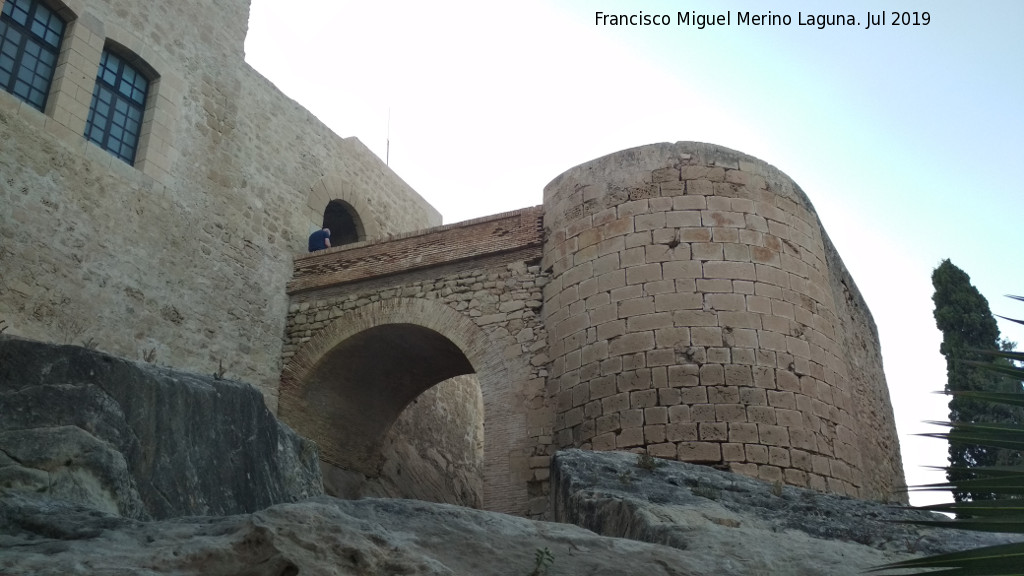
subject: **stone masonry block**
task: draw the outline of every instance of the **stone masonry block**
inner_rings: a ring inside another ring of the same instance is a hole
[[[776,466],[769,465],[765,466],[758,466],[758,470],[757,477],[762,480],[769,482],[781,482],[783,479],[782,469]]]
[[[728,440],[728,424],[724,422],[701,422],[698,428],[700,440],[709,441],[714,441],[723,442]]]
[[[706,242],[698,242],[694,241],[691,245],[691,252],[693,260],[710,261],[720,261],[724,259],[724,249],[722,243]]]
[[[774,425],[777,423],[777,419],[775,411],[777,409],[767,406],[747,406],[747,414],[748,420],[759,424]]]
[[[633,391],[630,395],[630,404],[632,408],[637,409],[651,408],[657,405],[657,389],[647,389],[645,390]]]
[[[748,280],[753,280],[757,279],[754,264],[743,262],[706,262],[703,267],[704,278],[722,278]]]
[[[735,443],[723,443],[721,447],[723,460],[727,462],[741,462],[745,460],[745,452],[743,444]]]
[[[644,443],[643,427],[626,428],[616,435],[616,448],[620,449],[625,448],[640,446]]]
[[[629,333],[615,339],[610,342],[609,351],[610,355],[621,355],[647,351],[654,349],[655,345],[654,335],[653,331],[644,331],[646,332]]]
[[[669,423],[682,423],[691,422],[690,411],[690,407],[686,405],[673,405],[668,410]]]
[[[712,229],[712,238],[714,242],[723,244],[723,249],[726,250],[725,260],[732,260],[728,255],[728,246],[738,244],[739,240],[739,230],[736,228],[716,227]],[[749,257],[745,258],[739,261],[749,261]]]
[[[716,419],[721,422],[738,423],[747,421],[747,416],[745,406],[738,404],[716,404]]]
[[[751,367],[747,366],[742,366],[731,364],[725,366],[724,371],[725,383],[730,386],[735,386],[748,387],[754,384]]]
[[[703,276],[702,263],[696,260],[689,260],[666,262],[662,264],[662,278],[667,279],[698,278]]]
[[[658,458],[672,459],[676,458],[677,453],[677,449],[675,444],[671,442],[665,442],[667,443],[656,444],[647,446],[647,451],[650,456]]]
[[[707,392],[707,388],[703,386],[694,386],[681,389],[680,391],[682,403],[690,405],[705,405],[708,401]]]
[[[607,451],[616,449],[616,433],[612,432],[608,432],[594,437],[592,441],[593,449],[600,451],[602,450]]]
[[[739,388],[731,386],[708,386],[708,392],[709,402],[714,405],[733,404],[739,404]]]
[[[696,293],[667,293],[655,295],[655,311],[662,312],[669,312],[679,310],[698,310],[702,309],[703,303],[703,295]]]
[[[695,422],[711,422],[715,421],[715,406],[711,404],[699,404],[697,405],[691,405],[690,408],[691,419]]]
[[[700,382],[702,386],[716,386],[724,384],[724,370],[722,366],[717,364],[706,364],[700,367]]]
[[[697,291],[705,294],[712,293],[727,293],[731,295],[733,292],[733,281],[729,279],[696,279],[696,283]]]
[[[769,464],[785,468],[789,467],[791,463],[789,450],[787,448],[772,446],[769,449]]]
[[[654,425],[647,425],[643,427],[645,444],[651,444],[664,443],[666,440],[666,434],[665,425],[661,424]]]
[[[681,461],[690,462],[701,462],[716,463],[721,461],[721,451],[720,444],[711,442],[682,442],[678,444],[678,454],[677,458]]]
[[[669,367],[668,379],[671,386],[695,386],[699,384],[698,378],[700,367],[693,363],[680,363]],[[685,354],[695,349],[689,348],[690,349],[680,350],[681,353]]]
[[[710,228],[685,227],[679,229],[680,234],[680,238],[683,242],[698,243],[710,243],[712,240],[712,232]]]
[[[768,401],[765,389],[753,387],[740,387],[739,391],[741,404],[749,406],[768,406]]]
[[[788,431],[785,427],[767,424],[758,424],[759,437],[762,444],[776,446],[786,446],[790,445],[790,440]]]
[[[626,269],[626,284],[642,284],[646,282],[654,282],[662,279],[662,264],[658,263],[638,265]]]
[[[675,388],[663,387],[665,388],[658,388],[658,393],[659,397],[658,402],[660,406],[669,407],[677,406],[681,401],[681,395],[679,390]]]
[[[690,422],[673,422],[665,425],[666,439],[671,442],[692,441],[698,440],[698,424]]]
[[[749,444],[758,442],[758,434],[756,424],[739,422],[731,422],[729,425],[729,441],[733,442]]]
[[[627,332],[636,332],[650,330],[656,330],[670,328],[674,325],[671,312],[660,312],[660,313],[636,315],[628,315],[627,328]],[[620,302],[620,311],[627,306],[627,302],[631,301]],[[644,308],[647,308],[648,304],[653,305],[653,303],[644,302]]]
[[[674,198],[673,206],[674,210],[681,211],[689,211],[694,210],[699,211],[707,208],[707,201],[703,194],[695,195],[693,191],[688,191],[688,195]]]
[[[746,463],[732,462],[729,467],[730,471],[739,474],[751,477],[757,477],[757,464],[751,463]]]
[[[623,429],[643,426],[644,422],[643,410],[637,409],[631,409],[620,413],[620,422]]]
[[[745,447],[747,461],[759,464],[766,464],[768,461],[768,447],[757,444],[746,444]]]

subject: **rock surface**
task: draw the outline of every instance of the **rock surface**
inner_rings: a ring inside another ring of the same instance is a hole
[[[121,360],[87,350],[0,337],[0,575],[133,575],[138,574],[292,576],[299,574],[374,575],[603,575],[686,576],[859,574],[869,568],[918,554],[942,552],[1008,541],[1008,537],[919,528],[898,521],[923,517],[920,512],[769,483],[701,466],[642,458],[634,454],[571,450],[557,454],[552,461],[552,509],[560,523],[543,522],[444,504],[388,499],[340,500],[322,495],[316,449],[274,419],[253,387]]]
[[[621,537],[671,546],[700,564],[700,574],[733,575],[819,575],[856,575],[871,567],[919,555],[953,551],[1012,541],[1008,536],[926,528],[900,522],[917,519],[935,519],[935,514],[769,483],[709,467],[658,459],[645,459],[631,453],[570,450],[557,453],[552,464],[553,507],[556,520],[575,524],[606,536]]]
[[[271,505],[323,494],[316,447],[277,421],[267,409],[260,393],[249,385],[132,362],[78,347],[52,345],[0,336],[0,491],[41,493],[128,518],[157,519],[196,515],[223,515],[257,511]]]
[[[215,518],[193,518],[154,522],[139,522],[74,507],[57,508],[19,495],[0,500],[0,569],[0,573],[38,575],[129,575],[146,574],[284,576],[297,575],[444,575],[448,576],[529,575],[678,576],[701,574],[698,561],[673,548],[634,541],[601,537],[575,526],[549,523],[448,505],[408,500],[367,499],[352,502],[323,496],[298,503],[278,505],[254,514]],[[546,548],[554,556],[548,570],[537,570],[537,552]]]

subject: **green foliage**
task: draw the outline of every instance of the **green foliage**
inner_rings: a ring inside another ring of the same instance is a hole
[[[938,328],[944,333],[940,350],[947,360],[946,393],[966,391],[997,392],[1020,392],[1020,379],[1005,371],[1014,368],[1005,355],[1013,345],[1000,339],[999,329],[986,300],[970,282],[969,275],[945,259],[933,273],[935,317]],[[1012,447],[977,444],[960,428],[960,424],[981,424],[1018,423],[1024,420],[1024,411],[1015,406],[982,401],[970,395],[953,394],[949,406],[953,432],[943,436],[949,440],[949,465],[946,478],[954,485],[953,494],[956,502],[991,499],[996,495],[977,489],[961,490],[959,481],[971,479],[978,468],[1021,463],[1020,454]]]
[[[637,459],[636,465],[640,468],[645,470],[652,471],[663,463],[659,461],[647,454],[638,454]]]
[[[951,431],[929,435],[966,445],[996,448],[1017,455],[1016,462],[1010,465],[974,466],[964,474],[950,474],[953,465],[947,468],[948,482],[918,487],[923,490],[951,490],[964,494],[988,494],[990,498],[921,507],[917,509],[955,514],[957,519],[914,522],[921,525],[979,531],[1024,534],[1024,467],[1017,451],[1024,450],[1024,426],[1017,424],[967,423],[948,424]],[[1024,574],[1024,541],[1012,544],[984,547],[955,553],[938,555],[896,563],[876,568],[873,572],[897,570],[906,576],[927,575],[954,576],[1004,576]],[[1024,409],[1024,394],[1018,384],[1024,380],[1024,369],[1015,362],[1024,362],[1024,353],[1001,351],[988,351],[980,355],[988,360],[977,361],[976,367],[989,373],[998,374],[1017,384],[1013,391],[950,391],[955,399],[986,405],[1005,411]],[[916,569],[924,571],[902,572]]]
[[[535,567],[529,576],[539,576],[543,574],[547,574],[549,568],[554,562],[555,558],[552,552],[546,547],[536,549],[535,556]]]

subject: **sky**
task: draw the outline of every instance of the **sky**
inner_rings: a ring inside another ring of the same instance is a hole
[[[252,0],[246,51],[247,62],[342,137],[357,136],[442,214],[445,224],[541,204],[544,185],[569,168],[619,150],[657,142],[704,141],[745,152],[780,168],[807,193],[876,320],[909,485],[943,481],[943,474],[925,467],[946,465],[946,442],[916,435],[937,430],[923,422],[948,418],[947,397],[933,393],[945,385],[945,365],[932,312],[930,272],[946,257],[966,271],[998,315],[1024,318],[1024,305],[1003,296],[1024,293],[1024,268],[1009,257],[1020,234],[1018,219],[1024,211],[1024,63],[1024,1],[884,3],[838,0],[826,3],[773,0],[715,2],[524,0],[513,2],[292,0],[288,3]],[[617,26],[596,24],[596,13],[670,15],[668,26]],[[731,24],[703,27],[677,24],[677,13],[730,14]],[[754,26],[737,24],[739,12],[790,16],[790,25]],[[853,14],[857,26],[799,25],[811,14]],[[1024,344],[1024,327],[1000,320],[1004,337]],[[911,493],[912,504],[946,501],[949,493]],[[893,26],[893,9],[910,11],[907,16],[922,25]],[[867,27],[869,12],[876,17],[884,10],[887,24]]]

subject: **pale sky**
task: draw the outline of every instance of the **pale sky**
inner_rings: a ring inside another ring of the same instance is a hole
[[[357,136],[451,222],[541,204],[543,186],[570,167],[630,147],[659,142],[706,141],[742,151],[774,165],[794,179],[808,195],[868,303],[879,329],[886,374],[894,405],[908,483],[942,482],[943,475],[922,468],[946,464],[946,443],[913,435],[933,430],[922,421],[947,419],[946,397],[930,393],[943,388],[946,370],[932,313],[930,273],[944,257],[966,270],[997,314],[1024,318],[1024,306],[1002,296],[1024,293],[1024,267],[1012,258],[1024,207],[1024,128],[1023,1],[932,1],[900,5],[846,0],[825,3],[776,0],[717,2],[526,0],[514,2],[252,0],[246,55],[249,63],[341,136]],[[867,13],[883,9],[929,10],[927,26],[867,26]],[[612,14],[670,14],[671,26],[596,26],[596,11]],[[799,25],[811,7],[832,14],[853,14],[859,25],[819,28]],[[732,25],[701,28],[676,24],[676,12],[731,14]],[[791,26],[743,26],[736,23],[738,11],[791,16]],[[1022,327],[1000,321],[1005,337],[1024,343]],[[914,493],[913,504],[947,500],[947,494]]]

